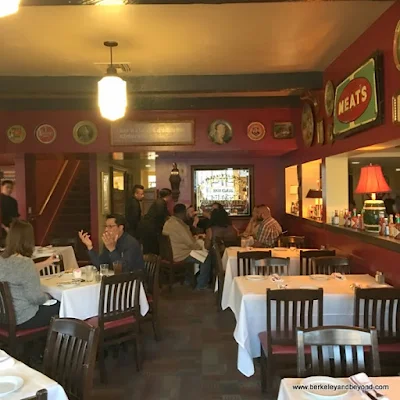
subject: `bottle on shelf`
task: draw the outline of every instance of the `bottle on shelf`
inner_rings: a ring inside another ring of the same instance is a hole
[[[339,214],[337,210],[335,210],[333,217],[333,225],[334,225],[338,226],[339,224]]]
[[[344,215],[343,211],[340,211],[339,214],[339,226],[344,226]]]
[[[363,223],[363,219],[361,214],[358,214],[357,217],[357,229],[362,230],[364,229]]]
[[[395,236],[394,233],[395,226],[394,221],[394,220],[392,213],[389,217],[389,237],[393,238]]]
[[[385,221],[384,214],[380,212],[379,215],[379,226],[380,224],[379,234],[380,236],[384,236],[385,234]]]
[[[385,216],[384,221],[384,236],[387,236],[388,237],[390,232],[389,227],[388,217],[387,219]]]

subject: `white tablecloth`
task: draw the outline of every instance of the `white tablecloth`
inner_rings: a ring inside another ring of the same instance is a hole
[[[73,247],[72,246],[58,247],[54,247],[36,247],[32,258],[50,257],[55,254],[58,254],[62,256],[64,264],[64,268],[67,270],[70,269],[74,269],[78,268],[78,264],[76,258]]]
[[[286,378],[281,380],[279,393],[278,396],[278,400],[310,400],[317,398],[308,394],[292,387],[301,383],[302,378]],[[377,389],[378,392],[386,396],[386,400],[396,400],[399,398],[400,388],[400,377],[371,377],[370,379],[374,385],[379,385]],[[370,399],[367,397],[354,390],[349,392],[343,399],[359,400]],[[349,384],[349,380],[346,378],[339,379],[345,384]],[[389,388],[381,389],[386,384]]]
[[[233,335],[238,345],[238,369],[246,376],[252,376],[254,372],[253,358],[260,357],[260,346],[258,334],[266,330],[266,288],[277,288],[277,284],[272,282],[270,278],[260,281],[251,281],[243,277],[236,277],[233,281],[227,303],[234,313],[236,318],[236,327]],[[303,286],[309,286],[322,287],[324,291],[324,325],[353,325],[354,305],[354,289],[349,286],[353,283],[368,284],[375,284],[374,278],[368,275],[346,275],[346,280],[342,281],[331,278],[326,281],[316,281],[307,276],[289,276],[284,279],[289,288],[299,288]],[[315,315],[318,311],[314,309]]]
[[[72,280],[72,274],[65,274],[59,278],[57,275],[49,279],[48,277],[41,278],[42,290],[49,294],[60,302],[60,317],[65,318],[75,318],[84,320],[98,315],[100,292],[100,283],[92,282],[82,282],[79,286],[71,288],[62,288],[56,284]],[[149,306],[143,285],[141,283],[139,302],[140,300],[140,311],[142,316],[146,315],[149,309]]]
[[[36,395],[37,390],[46,389],[48,392],[48,400],[68,400],[64,390],[59,384],[41,373],[18,361],[17,360],[13,366],[6,368],[0,368],[0,376],[20,376],[24,381],[24,385],[17,391],[2,398],[9,400],[19,400]]]
[[[290,250],[292,249],[275,248],[271,249],[261,248],[253,248],[250,250],[246,250],[245,248],[235,247],[230,247],[225,250],[222,261],[225,271],[225,275],[224,286],[221,303],[222,309],[226,309],[228,306],[228,300],[231,289],[233,278],[237,276],[237,253],[241,251],[243,252],[247,251],[267,251],[271,250],[271,256],[273,257],[290,258],[289,275],[300,275],[300,250],[298,249]],[[217,290],[217,286],[218,280],[215,286]]]

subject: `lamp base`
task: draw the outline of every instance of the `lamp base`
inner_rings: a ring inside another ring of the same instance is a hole
[[[381,214],[386,212],[386,208],[382,200],[367,200],[364,202],[363,213],[363,217],[364,227],[365,231],[372,233],[379,234],[380,228],[379,219]]]

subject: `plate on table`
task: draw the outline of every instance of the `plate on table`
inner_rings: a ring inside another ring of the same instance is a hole
[[[22,378],[17,376],[1,376],[0,379],[0,397],[4,397],[18,390],[23,386],[24,382]]]
[[[321,274],[313,274],[315,275],[310,275],[310,278],[314,280],[320,281],[324,281],[329,279],[329,275]]]
[[[306,393],[317,399],[340,399],[347,395],[349,391],[343,388],[345,384],[343,381],[334,378],[321,376],[315,376],[303,379],[300,383],[300,385],[308,386],[313,385],[313,388],[303,389]],[[334,386],[334,388],[328,388],[327,386]],[[326,389],[321,387],[327,387]]]
[[[266,278],[266,276],[260,275],[246,275],[246,279],[252,281],[256,281],[265,280]]]

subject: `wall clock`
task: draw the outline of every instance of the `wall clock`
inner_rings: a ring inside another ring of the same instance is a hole
[[[302,109],[301,127],[303,139],[305,146],[310,147],[313,141],[314,135],[314,129],[315,125],[313,112],[310,104],[308,103],[304,103],[303,110]]]
[[[334,87],[332,81],[327,81],[325,87],[324,94],[324,98],[325,112],[327,116],[327,117],[331,117],[333,113],[334,109],[334,102],[335,94]]]
[[[393,51],[394,61],[398,70],[400,70],[400,21],[398,21],[395,31],[393,45]]]

